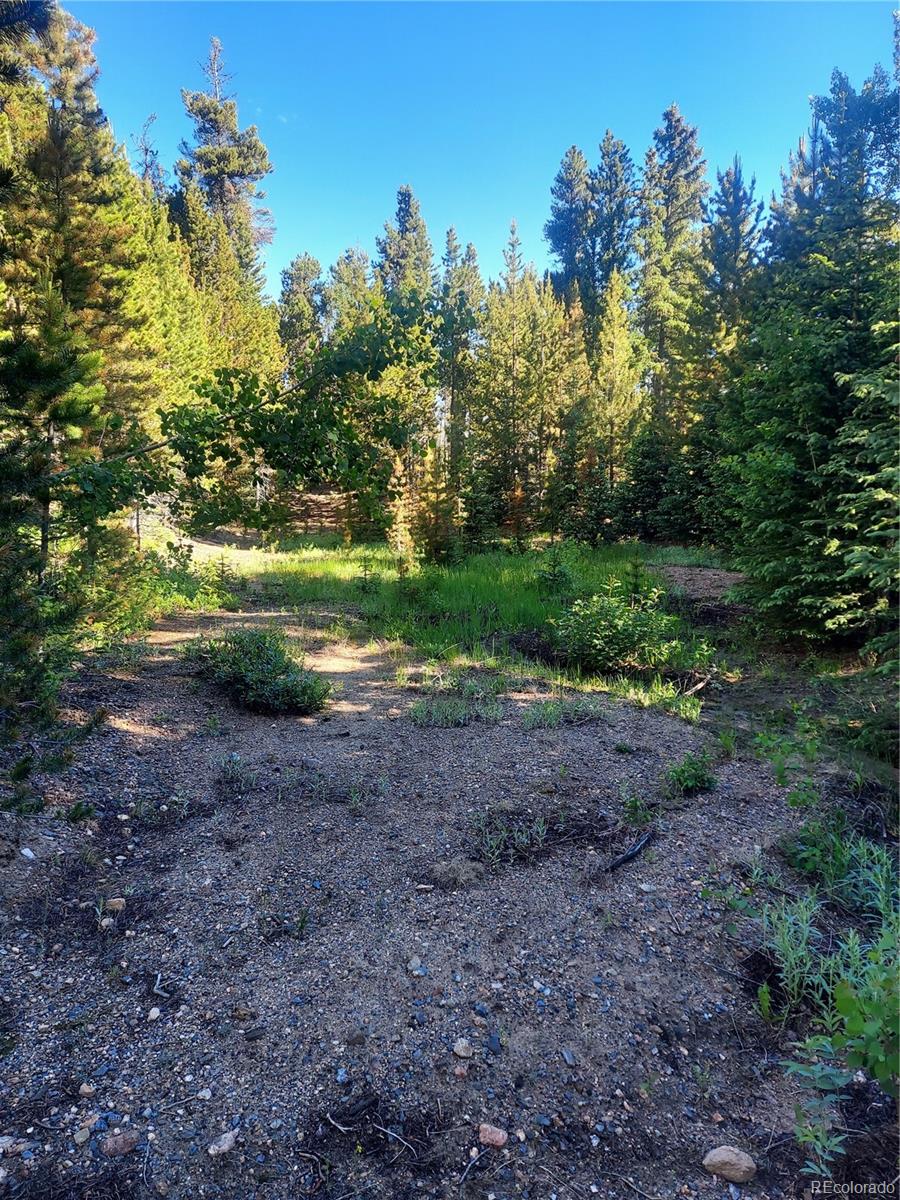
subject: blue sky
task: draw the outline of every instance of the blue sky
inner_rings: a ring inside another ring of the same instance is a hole
[[[266,253],[270,290],[277,292],[279,271],[299,251],[311,251],[326,267],[350,244],[371,251],[401,183],[414,186],[438,253],[451,223],[463,241],[474,241],[486,273],[497,274],[509,222],[516,217],[526,253],[540,268],[548,263],[542,234],[553,176],[568,145],[579,144],[592,162],[606,127],[627,142],[639,162],[664,107],[675,100],[700,133],[711,175],[738,151],[766,194],[778,184],[779,170],[808,122],[808,95],[827,90],[831,68],[841,66],[858,87],[877,61],[891,65],[891,3],[455,3],[145,2],[141,0],[75,0],[69,10],[98,31],[99,94],[119,140],[129,144],[150,111],[158,114],[154,132],[164,162],[170,167],[188,130],[179,89],[202,86],[201,68],[211,34],[222,39],[243,124],[257,123],[276,169],[265,184],[277,232]]]

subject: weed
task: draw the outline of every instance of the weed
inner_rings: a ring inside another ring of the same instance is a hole
[[[619,793],[623,811],[623,819],[627,825],[637,828],[646,828],[653,819],[653,811],[643,798],[627,784],[621,783]]]
[[[232,751],[221,760],[217,785],[220,791],[226,795],[241,796],[254,789],[257,781],[257,774],[250,765],[245,762],[240,754]]]
[[[730,760],[735,758],[738,739],[738,734],[737,730],[733,728],[719,730],[717,737],[725,757]]]
[[[635,748],[628,743],[624,742],[616,742],[612,748],[615,752],[624,755],[630,755],[636,753]]]
[[[227,731],[221,719],[218,715],[213,713],[208,716],[201,727],[201,732],[205,735],[211,737],[221,737],[226,735]]]
[[[543,816],[517,815],[502,809],[490,809],[474,817],[473,825],[476,841],[476,853],[478,858],[489,866],[495,867],[504,862],[512,862],[518,859],[529,859],[545,847],[548,835],[548,822]],[[563,811],[556,817],[557,831],[565,828],[566,816]]]
[[[709,756],[705,751],[698,755],[687,752],[681,761],[668,769],[666,777],[670,793],[678,797],[688,797],[714,788],[716,780],[709,767]]]

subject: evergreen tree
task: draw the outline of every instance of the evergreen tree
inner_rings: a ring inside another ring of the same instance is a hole
[[[376,271],[389,298],[400,308],[413,310],[414,316],[423,309],[430,299],[434,289],[432,247],[418,202],[409,186],[405,185],[398,190],[396,214],[393,222],[386,221],[384,235],[376,240],[379,256],[376,266]]]
[[[867,477],[881,472],[867,456],[860,420],[871,403],[874,427],[886,420],[869,378],[883,357],[884,330],[894,328],[898,274],[894,233],[899,207],[882,164],[881,147],[897,133],[897,94],[879,72],[857,94],[845,76],[835,71],[829,95],[812,100],[814,124],[810,141],[795,157],[769,230],[770,249],[743,352],[736,401],[726,418],[734,475],[732,498],[738,520],[737,552],[762,609],[797,632],[848,631],[870,628],[879,609],[873,582],[849,568],[865,538],[852,515]]]
[[[614,268],[605,292],[598,330],[594,388],[594,417],[598,439],[603,445],[610,487],[614,486],[622,470],[628,448],[644,414],[644,397],[640,387],[644,369],[644,357],[631,325],[628,288],[623,275]]]
[[[281,340],[290,369],[295,372],[309,362],[322,343],[324,308],[324,289],[321,280],[321,264],[310,254],[300,254],[293,259],[289,267],[281,275],[280,322],[279,328]]]
[[[634,262],[636,229],[639,209],[639,195],[636,174],[631,154],[624,143],[607,130],[600,148],[599,162],[591,177],[593,216],[592,226],[593,290],[596,299],[592,314],[596,316],[612,275],[616,271],[627,281]]]
[[[559,271],[554,278],[561,295],[570,295],[574,286],[578,286],[583,299],[593,295],[594,272],[591,245],[593,226],[592,191],[590,170],[585,155],[575,146],[571,146],[566,152],[551,189],[551,215],[543,230],[552,252],[559,264]]]
[[[237,102],[225,90],[230,77],[226,74],[221,43],[214,36],[204,70],[208,83],[207,91],[182,90],[182,98],[187,114],[194,124],[194,142],[181,144],[182,157],[175,167],[183,188],[192,182],[200,189],[209,212],[222,220],[241,271],[257,285],[262,280],[257,248],[262,241],[270,240],[271,232],[257,203],[263,196],[257,185],[272,169],[266,149],[255,126],[239,129]]]
[[[642,327],[651,356],[650,388],[656,417],[683,431],[690,425],[690,373],[693,360],[693,323],[700,309],[700,289],[704,271],[700,226],[707,187],[704,176],[705,164],[697,139],[697,130],[686,122],[675,105],[665,111],[662,125],[654,133],[653,145],[646,156],[641,201],[641,214],[637,237],[641,259],[640,307]]]
[[[447,469],[452,486],[459,487],[470,401],[475,378],[475,344],[480,310],[484,296],[475,247],[470,243],[463,252],[452,227],[447,234],[438,307],[437,344],[440,356],[438,370],[444,410],[443,417],[448,449]]]

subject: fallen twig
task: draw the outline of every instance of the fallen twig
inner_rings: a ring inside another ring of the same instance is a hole
[[[390,1138],[394,1138],[408,1148],[416,1159],[419,1157],[415,1149],[408,1141],[398,1134],[374,1121],[370,1122],[374,1128],[380,1131]]]
[[[625,1176],[610,1172],[605,1172],[609,1177],[616,1179],[624,1183],[636,1193],[646,1200],[663,1200],[663,1198],[658,1196],[649,1194],[641,1189]]]
[[[488,1147],[478,1153],[474,1158],[471,1158],[460,1178],[459,1187],[461,1189],[471,1169],[484,1155],[488,1153]]]

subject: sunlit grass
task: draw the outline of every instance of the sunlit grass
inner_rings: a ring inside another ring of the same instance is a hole
[[[688,720],[697,720],[701,702],[680,695],[675,685],[661,679],[602,678],[523,659],[510,648],[510,638],[518,632],[543,629],[562,613],[571,596],[547,595],[536,576],[541,554],[496,551],[471,556],[457,566],[429,567],[401,575],[391,549],[384,544],[345,546],[334,538],[310,538],[293,541],[291,549],[241,551],[233,566],[265,600],[301,611],[310,604],[336,607],[326,632],[330,639],[375,638],[397,658],[406,646],[425,659],[438,663],[494,669],[509,674],[511,684],[573,689],[580,692],[605,692],[645,706],[659,706]],[[593,548],[569,545],[564,548],[565,560],[581,596],[601,591],[610,579],[637,561],[651,568],[672,560],[682,565],[710,564],[717,556],[708,552],[627,543]]]

